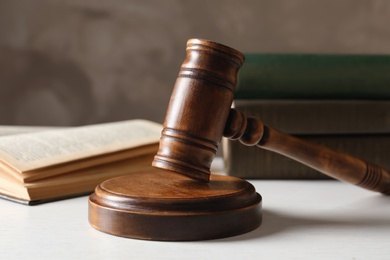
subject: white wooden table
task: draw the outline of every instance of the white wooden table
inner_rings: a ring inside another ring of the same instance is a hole
[[[87,219],[87,197],[83,197],[30,207],[0,200],[0,259],[215,259],[365,259],[390,259],[390,197],[370,192],[354,186],[334,181],[263,181],[257,180],[251,182],[263,197],[263,223],[258,229],[240,236],[216,240],[192,242],[165,242],[145,241],[116,237],[97,231],[90,226]]]

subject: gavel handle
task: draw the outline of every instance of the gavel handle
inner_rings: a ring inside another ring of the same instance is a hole
[[[262,148],[275,152],[288,157],[306,165],[336,179],[356,185],[373,191],[377,191],[390,196],[390,173],[386,170],[378,166],[344,153],[335,151],[323,146],[311,143],[303,140],[280,132],[264,125],[259,119],[251,117],[246,117],[243,113],[231,108],[224,132],[224,136],[233,140],[239,139],[241,143],[251,146],[255,145]]]

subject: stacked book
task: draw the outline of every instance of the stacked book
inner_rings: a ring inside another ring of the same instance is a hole
[[[382,55],[341,55],[279,54],[249,54],[239,74],[239,80],[233,106],[249,116],[254,116],[260,118],[264,124],[288,134],[344,152],[390,169],[390,161],[388,157],[390,150],[390,56]],[[330,178],[308,167],[283,156],[255,147],[247,147],[238,142],[223,139],[223,152],[228,174],[244,178],[275,179],[313,179]]]

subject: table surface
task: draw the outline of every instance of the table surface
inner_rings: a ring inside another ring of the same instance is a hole
[[[82,197],[35,206],[25,206],[0,199],[0,259],[176,259],[390,259],[390,197],[367,191],[355,186],[331,180],[307,181],[279,181],[249,180],[263,197],[263,224],[257,229],[245,234],[233,237],[206,241],[186,242],[168,242],[146,241],[117,237],[100,232],[91,227],[88,222],[88,197]]]

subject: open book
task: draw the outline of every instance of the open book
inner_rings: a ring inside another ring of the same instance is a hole
[[[50,128],[46,130],[39,128],[14,128],[0,127],[0,133],[4,134],[0,139],[0,197],[31,205],[92,193],[95,187],[101,182],[112,177],[151,170],[151,163],[157,151],[162,128],[160,124],[144,120],[130,120],[126,121],[86,126],[63,128]],[[10,134],[13,130],[17,134]]]

